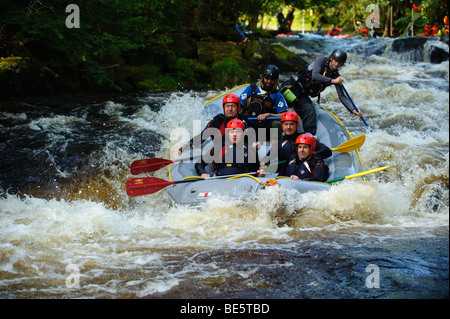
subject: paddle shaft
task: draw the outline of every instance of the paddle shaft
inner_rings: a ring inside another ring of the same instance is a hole
[[[375,169],[359,173],[351,175],[346,176],[341,178],[334,179],[329,181],[324,182],[326,183],[333,183],[338,181],[342,181],[342,180],[354,178],[363,176],[377,172],[384,170],[390,167],[390,165],[388,166],[382,167]]]
[[[265,120],[279,120],[282,118],[280,117],[266,117]],[[256,117],[252,117],[254,118],[246,118],[249,120],[258,120],[258,118]]]
[[[351,98],[349,94],[344,85],[342,85],[342,87],[344,91],[344,92],[352,104],[354,108],[358,113],[359,111],[355,104]],[[363,116],[361,116],[361,119],[365,125],[365,126],[369,128],[370,132],[372,132],[372,131]]]
[[[195,158],[202,156],[198,155],[196,156],[192,156],[188,158],[183,158],[176,161],[162,158],[151,158],[133,161],[130,168],[131,173],[134,175],[153,172],[173,163],[180,162],[186,160],[191,160]],[[359,149],[363,145],[365,138],[364,134],[360,136],[355,138],[347,141],[343,143],[339,146],[332,149],[332,151],[345,152],[345,153],[353,151]]]
[[[143,178],[133,178],[128,180],[126,184],[126,191],[129,197],[133,197],[152,194],[157,192],[170,185],[185,183],[190,183],[198,181],[206,181],[202,178],[194,179],[189,179],[178,181],[168,181],[155,177],[145,177]],[[371,170],[343,177],[324,182],[329,184],[347,179],[355,178],[381,171],[390,167],[391,165]],[[254,172],[246,174],[240,174],[220,176],[209,178],[210,180],[225,178],[235,177],[248,175],[253,174],[257,174]]]

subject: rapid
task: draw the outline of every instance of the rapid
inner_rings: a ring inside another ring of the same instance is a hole
[[[339,101],[334,88],[328,88],[321,96],[321,105],[335,114],[355,137],[364,133],[367,139],[359,151],[364,171],[390,165],[389,169],[358,179],[348,179],[328,191],[303,194],[276,187],[266,188],[256,201],[249,202],[212,197],[199,208],[173,206],[163,190],[151,195],[129,198],[125,191],[125,183],[131,176],[129,166],[133,160],[154,157],[171,158],[177,149],[192,136],[194,121],[201,119],[201,111],[206,102],[225,91],[197,91],[166,93],[147,93],[110,96],[82,94],[0,101],[0,298],[257,298],[278,299],[323,298],[449,298],[449,61],[436,64],[427,62],[426,52],[396,53],[389,50],[390,39],[302,39],[278,42],[311,61],[317,56],[328,54],[336,46],[347,49],[349,60],[340,72],[344,76],[346,89],[370,126],[371,133],[358,117],[351,115]],[[164,167],[154,175],[166,179],[168,170]],[[281,204],[287,217],[276,217],[276,211]]]

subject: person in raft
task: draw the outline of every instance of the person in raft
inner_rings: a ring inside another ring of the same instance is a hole
[[[287,101],[289,106],[293,108],[302,119],[305,132],[316,135],[316,115],[315,106],[310,97],[318,97],[318,103],[320,103],[320,93],[325,90],[328,86],[335,85],[338,96],[342,104],[353,114],[362,117],[362,113],[356,110],[350,100],[346,95],[342,85],[344,78],[339,74],[338,70],[343,66],[347,59],[347,53],[341,49],[337,49],[332,52],[328,58],[324,57],[319,57],[311,64],[298,72],[297,76],[293,76],[281,84],[281,90]]]
[[[284,170],[280,172],[279,176],[286,176],[292,179],[299,180],[324,182],[327,180],[329,173],[329,169],[321,157],[315,154],[316,140],[314,137],[309,134],[300,134],[295,141],[296,154],[292,154],[289,160],[288,164]]]
[[[220,132],[221,136],[214,136],[221,139],[225,134],[225,129],[229,121],[236,118],[240,119],[246,127],[248,126],[245,121],[243,115],[240,114],[242,107],[240,100],[238,96],[234,94],[226,94],[222,100],[223,112],[216,115],[207,125],[200,134],[194,137],[186,144],[181,147],[178,152],[178,155],[181,155],[184,150],[189,149],[196,148],[200,148],[200,145],[194,145],[195,141],[200,141],[200,144],[210,136],[203,136],[203,134],[207,129],[212,128],[217,128]]]
[[[279,165],[276,168],[278,172],[284,171],[292,155],[297,153],[295,143],[299,135],[305,134],[303,132],[299,132],[300,126],[300,119],[297,113],[292,111],[288,111],[283,114],[281,118],[281,124],[283,133],[283,137],[279,140],[278,145],[278,158],[277,160]],[[325,159],[333,155],[331,149],[324,144],[316,140],[315,149],[314,148],[315,155],[321,157],[319,158]]]
[[[265,172],[259,168],[258,154],[254,146],[250,147],[245,143],[244,132],[246,128],[244,122],[238,119],[233,119],[227,123],[225,135],[222,140],[222,147],[218,155],[214,153],[215,148],[211,148],[210,155],[213,159],[214,173],[218,176],[228,175],[243,174],[252,172],[256,172],[256,175],[260,177],[265,176]],[[207,172],[206,167],[211,163],[206,163],[203,157],[200,163],[196,163],[195,167],[198,174],[203,178],[209,178],[211,175]]]
[[[331,36],[335,36],[339,35],[339,34],[342,30],[338,28],[337,28],[335,24],[332,24],[332,26],[330,30],[328,31],[328,35]]]
[[[277,128],[278,138],[281,138],[281,122],[278,120],[267,120],[268,117],[280,117],[287,109],[287,103],[285,99],[278,89],[279,69],[274,65],[267,65],[264,68],[257,83],[249,84],[240,95],[240,100],[243,106],[242,114],[247,118],[257,118],[257,120],[249,120],[247,124],[258,132],[260,127],[266,129],[265,134],[266,140],[270,140],[270,128]],[[262,136],[258,136],[259,141]]]

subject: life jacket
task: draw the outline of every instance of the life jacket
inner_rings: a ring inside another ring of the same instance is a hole
[[[289,176],[294,175],[298,176],[301,180],[308,180],[314,176],[314,170],[316,167],[325,168],[324,177],[323,175],[324,181],[328,176],[329,172],[329,168],[321,160],[320,163],[318,158],[314,156],[310,159],[306,161],[300,161],[295,157],[297,156],[293,155],[287,167],[285,172],[285,176]]]
[[[225,134],[225,132],[226,126],[227,124],[230,119],[229,119],[223,114],[218,114],[217,116],[219,117],[222,122],[218,128],[219,129],[222,136],[226,135]]]
[[[273,100],[271,99],[270,94],[260,94],[256,93],[256,84],[252,83],[251,86],[251,96],[247,99],[247,103],[241,113],[247,117],[256,117],[260,114],[267,113],[273,113],[275,109],[273,104]]]
[[[285,173],[286,176],[296,175],[297,176],[301,179],[309,178],[313,176],[314,174],[314,167],[307,161],[302,162],[298,161],[294,158],[289,163]]]
[[[298,73],[298,78],[302,86],[307,94],[312,97],[316,97],[320,95],[320,94],[327,86],[322,83],[318,81],[312,81],[312,70],[314,66],[310,65],[302,69]],[[337,75],[333,72],[329,66],[329,62],[328,58],[325,63],[320,72],[325,77],[333,78]]]
[[[219,129],[220,132],[222,137],[225,136],[226,128],[227,125],[229,121],[230,121],[235,118],[230,118],[226,117],[224,113],[219,113],[210,121],[206,127],[207,128],[215,128]],[[243,121],[246,127],[249,126],[243,117],[244,116],[239,115],[238,114],[237,118]]]
[[[287,103],[290,108],[293,108],[295,103],[299,97],[306,94],[302,86],[298,80],[298,76],[292,76],[292,77],[282,83],[280,87],[280,91]]]
[[[289,79],[281,84],[281,92],[287,101],[290,107],[300,96],[305,95],[312,97],[319,97],[320,101],[320,93],[328,86],[320,82],[312,80],[312,75],[313,63],[298,72],[297,76],[293,76]],[[329,60],[326,60],[326,62],[322,68],[321,73],[324,76],[332,78],[336,77],[336,73],[329,68]]]
[[[248,165],[255,161],[254,154],[245,144],[243,148],[244,162],[242,163],[237,163],[237,153],[236,155],[237,147],[234,145],[224,145],[221,150],[220,154],[215,158],[214,164],[214,168],[216,172],[216,175],[231,175],[236,174],[247,173],[252,172]],[[232,162],[226,162],[228,156],[226,152],[233,152],[232,158]],[[238,159],[241,160],[241,158]]]
[[[291,155],[296,153],[295,148],[295,139],[284,139],[280,141],[279,154],[279,156],[278,154],[280,160],[289,160],[289,159]]]

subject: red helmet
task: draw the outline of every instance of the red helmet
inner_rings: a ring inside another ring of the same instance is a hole
[[[296,147],[299,144],[305,144],[310,145],[310,152],[311,154],[314,152],[316,143],[316,139],[312,136],[308,134],[302,134],[298,136],[295,142]]]
[[[223,106],[227,103],[236,103],[238,106],[238,112],[242,111],[241,110],[241,104],[240,100],[238,96],[234,94],[228,94],[224,96],[223,101]]]
[[[292,111],[284,112],[281,118],[281,122],[288,121],[293,121],[297,123],[297,129],[299,125],[299,117],[297,113]]]
[[[243,132],[246,128],[245,125],[241,120],[237,119],[231,119],[227,124],[226,128],[229,129],[235,129],[239,128],[243,130]]]

